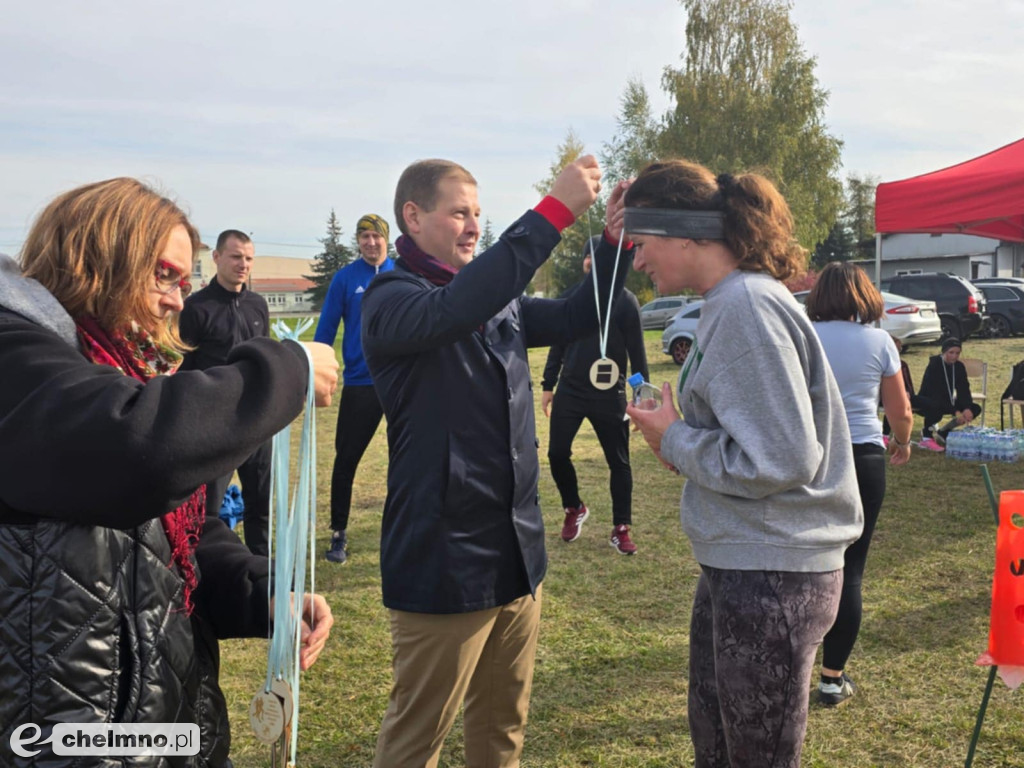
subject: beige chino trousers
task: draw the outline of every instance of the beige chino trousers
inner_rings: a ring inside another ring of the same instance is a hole
[[[530,697],[541,610],[541,586],[535,596],[527,595],[501,607],[462,614],[427,614],[390,610],[393,655],[393,685],[377,744],[373,768],[436,768],[442,746],[463,701],[466,768],[517,768],[522,750]]]

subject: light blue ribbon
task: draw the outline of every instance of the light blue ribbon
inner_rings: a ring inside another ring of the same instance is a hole
[[[290,762],[296,764],[300,674],[299,658],[301,643],[303,593],[315,593],[316,476],[315,395],[313,384],[313,360],[308,349],[303,345],[309,368],[309,382],[300,435],[296,485],[290,496],[289,484],[291,425],[285,427],[272,439],[271,498],[271,516],[268,522],[268,547],[273,566],[273,577],[268,589],[268,598],[274,598],[274,612],[264,690],[269,691],[273,680],[284,679],[291,685],[292,695]],[[281,320],[274,321],[272,329],[278,338],[296,341],[313,323],[313,319],[305,318],[293,329]],[[304,590],[307,558],[310,565],[309,590]]]

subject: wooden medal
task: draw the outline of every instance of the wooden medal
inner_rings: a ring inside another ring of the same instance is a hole
[[[619,383],[619,369],[617,364],[614,360],[607,358],[601,358],[594,362],[589,373],[591,383],[597,390],[608,390],[614,388]]]
[[[284,732],[285,718],[281,700],[277,695],[268,691],[261,691],[252,698],[249,709],[250,723],[258,740],[267,745],[273,745],[279,740]]]

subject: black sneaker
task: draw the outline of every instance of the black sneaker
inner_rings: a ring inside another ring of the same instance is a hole
[[[326,559],[331,562],[343,564],[347,561],[347,536],[345,531],[334,532],[331,539],[330,546],[326,554]]]
[[[836,706],[848,700],[855,693],[855,688],[850,679],[844,672],[841,676],[839,684],[835,684],[820,682],[818,690],[818,698],[820,703],[826,706]]]

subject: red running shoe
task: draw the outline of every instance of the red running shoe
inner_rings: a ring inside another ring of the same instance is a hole
[[[613,528],[612,534],[610,540],[610,544],[619,554],[628,555],[634,555],[637,551],[637,547],[630,537],[629,533],[630,527],[627,525],[618,525]]]
[[[565,508],[565,519],[561,534],[561,538],[568,543],[576,540],[580,536],[583,523],[589,518],[589,511],[585,504],[581,503],[578,508]]]

